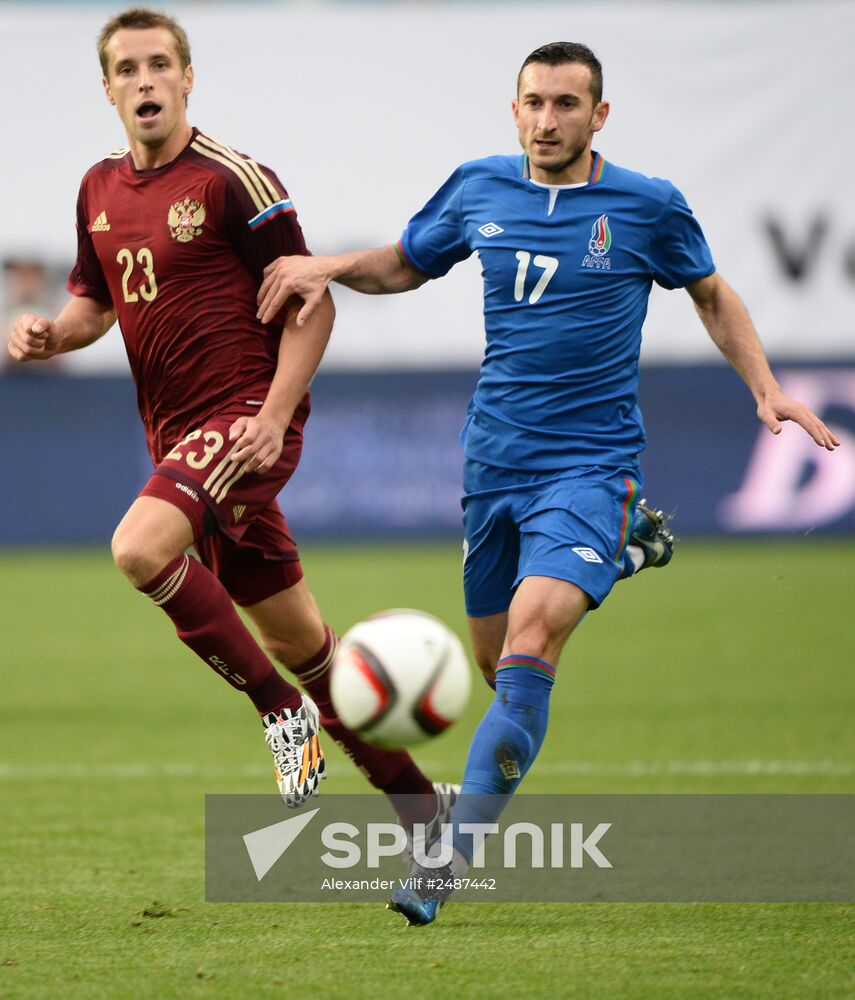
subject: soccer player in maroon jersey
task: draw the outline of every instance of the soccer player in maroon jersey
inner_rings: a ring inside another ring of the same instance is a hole
[[[135,382],[154,472],[116,530],[112,545],[115,562],[133,584],[171,617],[180,639],[235,688],[247,694],[262,717],[266,739],[273,754],[280,791],[289,805],[298,805],[315,792],[326,768],[317,735],[320,722],[375,785],[388,793],[406,823],[427,822],[445,816],[455,792],[448,786],[432,784],[407,754],[370,748],[343,727],[330,704],[328,673],[336,642],[304,581],[296,546],[275,498],[297,466],[309,404],[308,385],[323,355],[335,313],[327,295],[310,322],[297,334],[296,315],[302,300],[289,300],[273,322],[263,326],[256,317],[256,295],[265,266],[280,256],[308,253],[292,203],[275,173],[190,126],[186,103],[194,82],[187,35],[171,17],[137,7],[110,20],[99,36],[99,50],[107,98],[118,110],[129,144],[94,165],[82,179],[77,208],[78,255],[67,286],[74,295],[56,319],[26,314],[14,324],[8,351],[19,362],[38,360],[87,346],[105,334],[118,317]],[[271,654],[293,671],[311,698],[284,681],[241,620],[233,604],[244,606]],[[200,560],[185,554],[194,543]]]

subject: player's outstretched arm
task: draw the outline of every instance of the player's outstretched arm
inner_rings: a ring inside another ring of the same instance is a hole
[[[320,302],[329,283],[333,281],[367,294],[387,294],[413,290],[429,280],[429,276],[413,269],[404,263],[393,246],[354,252],[337,256],[317,257],[296,256],[280,257],[264,268],[264,279],[258,294],[258,318],[264,323],[270,322],[289,299],[296,295],[305,301],[296,318],[297,327],[303,327]]]
[[[322,294],[319,304],[302,329],[297,330],[297,318],[300,302],[296,299],[286,306],[287,311],[279,348],[277,367],[270,389],[263,405],[256,416],[244,416],[235,421],[230,430],[230,439],[235,443],[231,458],[245,463],[244,471],[262,474],[274,466],[282,450],[285,433],[295,410],[305,394],[321,360],[332,329],[335,312],[331,296],[327,292]]]
[[[790,420],[800,425],[818,445],[832,451],[841,443],[823,421],[806,406],[783,393],[771,371],[757,333],[744,305],[738,295],[718,274],[715,273],[687,287],[700,317],[711,338],[726,359],[742,378],[752,393],[757,404],[757,416],[774,435],[780,433],[782,421]]]
[[[18,362],[45,360],[56,355],[85,347],[102,337],[117,319],[112,306],[87,297],[74,296],[55,320],[30,314],[23,314],[14,324],[8,344],[9,354]]]

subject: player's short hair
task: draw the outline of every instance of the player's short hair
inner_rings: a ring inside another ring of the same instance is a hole
[[[108,62],[107,47],[111,39],[119,30],[126,29],[142,30],[152,28],[165,28],[172,34],[179,59],[184,70],[191,63],[191,57],[189,41],[186,33],[175,19],[164,13],[143,7],[133,7],[117,15],[105,24],[98,37],[97,44],[99,58],[104,76],[108,77]]]
[[[602,65],[591,49],[581,43],[561,42],[553,42],[541,46],[529,54],[521,66],[517,82],[517,93],[520,87],[522,72],[530,63],[543,63],[553,66],[569,63],[578,63],[588,67],[591,74],[591,83],[590,88],[595,107],[602,99],[603,81]]]

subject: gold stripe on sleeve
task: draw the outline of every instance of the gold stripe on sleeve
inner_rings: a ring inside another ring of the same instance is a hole
[[[213,149],[243,165],[256,178],[256,186],[260,188],[263,197],[265,188],[270,197],[270,205],[284,198],[283,192],[278,191],[261,169],[256,161],[240,154],[232,148],[221,142],[207,135],[199,134],[198,139],[203,140]]]
[[[262,208],[269,207],[270,202],[264,186],[260,183],[246,160],[229,147],[200,133],[196,138],[194,145],[201,144],[210,155],[215,154],[223,159],[219,162],[227,162],[232,168],[244,181],[247,186],[251,186],[260,200]]]
[[[255,160],[251,159],[246,159],[248,164],[261,180],[271,197],[271,204],[283,199],[284,193],[276,190],[275,187]]]
[[[258,211],[263,211],[268,205],[266,199],[260,196],[257,188],[240,166],[231,159],[203,145],[200,141],[200,136],[190,146],[196,151],[230,168],[241,181]]]

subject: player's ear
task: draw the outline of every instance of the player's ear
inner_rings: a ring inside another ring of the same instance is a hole
[[[192,91],[194,83],[194,73],[192,65],[188,65],[185,69],[184,76],[185,87],[184,92],[185,100]]]
[[[515,123],[518,124],[519,118],[518,119],[519,109],[519,104],[517,98],[512,101],[512,112]]]
[[[595,107],[592,123],[592,131],[597,132],[602,129],[609,114],[610,106],[607,101],[602,101]]]
[[[104,76],[102,79],[102,84],[108,101],[111,105],[115,105],[115,100],[113,97],[108,79]]]

